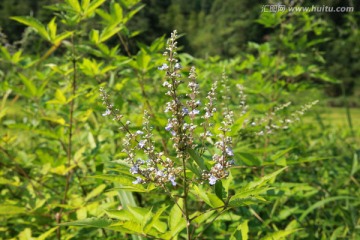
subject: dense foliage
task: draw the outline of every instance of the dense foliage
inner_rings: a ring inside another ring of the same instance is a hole
[[[340,16],[308,13],[261,13],[258,3],[247,1],[193,1],[83,0],[15,2],[6,0],[0,3],[1,20],[0,83],[1,102],[0,109],[0,238],[7,239],[196,239],[356,239],[360,235],[359,146],[359,123],[352,120],[345,95],[355,93],[359,61],[357,57],[360,50],[357,12]],[[322,100],[324,85],[329,93],[344,96],[347,126],[340,128],[328,124],[321,114],[327,102]],[[185,35],[168,42],[166,36],[175,28]],[[156,162],[151,166],[137,157]],[[34,16],[27,16],[31,8]],[[165,49],[170,56],[163,56]],[[244,14],[238,16],[239,8]]]

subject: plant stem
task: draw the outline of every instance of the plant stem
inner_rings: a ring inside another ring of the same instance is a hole
[[[68,142],[67,151],[67,167],[68,169],[71,165],[72,151],[72,147],[73,125],[73,117],[75,100],[74,97],[76,93],[76,82],[77,78],[76,71],[76,66],[75,49],[73,35],[72,38],[72,52],[73,56],[72,61],[73,68],[72,89],[72,99],[70,102],[70,107],[69,128]],[[73,170],[70,171],[66,173],[66,180],[63,198],[61,202],[63,204],[65,204],[67,200],[67,194],[70,187],[70,182],[73,172]],[[62,207],[60,211],[58,214],[57,219],[57,223],[60,224],[61,222],[62,215],[63,211]],[[60,240],[61,238],[61,232],[59,227],[57,230],[57,238]]]
[[[343,82],[341,85],[342,89],[342,91],[344,102],[347,118],[347,120],[352,136],[355,136],[353,128],[351,115],[350,113],[350,109],[347,97],[346,96],[345,87]]]
[[[187,203],[188,193],[188,189],[186,173],[186,159],[184,155],[182,159],[183,169],[183,173],[184,177],[183,181],[184,189],[184,209],[186,224],[187,235],[187,239],[190,240],[191,238],[191,233],[190,229],[191,221],[189,218],[188,208]]]

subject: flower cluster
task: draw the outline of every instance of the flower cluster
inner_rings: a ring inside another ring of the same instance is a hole
[[[287,117],[283,119],[277,116],[278,112],[287,108],[291,105],[291,102],[288,102],[279,106],[274,107],[273,111],[267,114],[262,118],[255,121],[255,120],[251,122],[251,126],[264,126],[264,128],[257,132],[255,134],[259,136],[271,134],[278,130],[284,129],[288,129],[291,124],[295,122],[300,121],[300,116],[301,116],[307,111],[315,105],[319,101],[314,101],[304,105],[298,110],[292,113]]]
[[[165,73],[165,78],[162,85],[166,90],[165,94],[169,97],[164,110],[167,117],[167,123],[164,127],[169,134],[174,152],[168,150],[165,142],[164,151],[157,151],[153,139],[152,127],[150,125],[150,116],[145,110],[142,128],[133,132],[128,126],[132,123],[122,121],[123,116],[110,104],[108,95],[104,90],[100,89],[101,96],[106,109],[102,116],[112,116],[114,120],[118,121],[126,135],[123,141],[124,152],[127,156],[126,160],[130,165],[130,173],[137,177],[133,184],[147,183],[154,183],[163,187],[168,183],[175,186],[180,178],[183,182],[183,188],[187,189],[187,181],[198,182],[206,181],[212,186],[219,180],[225,178],[229,175],[229,169],[234,163],[233,139],[231,133],[231,128],[234,123],[234,114],[230,107],[230,90],[228,78],[223,74],[219,87],[217,81],[213,82],[206,98],[201,99],[200,90],[195,67],[191,67],[188,78],[182,80],[182,67],[177,58],[177,32],[174,31],[168,41],[164,55],[167,61],[157,68]],[[304,106],[300,110],[293,113],[289,118],[279,120],[275,117],[277,112],[288,107],[290,103],[284,104],[278,107],[261,119],[255,120],[250,123],[246,120],[244,121],[252,126],[265,126],[265,129],[255,133],[259,135],[269,134],[275,129],[284,129],[317,102],[313,102]],[[239,98],[240,118],[249,112],[243,85],[237,85]],[[188,180],[186,171],[189,166],[198,168],[196,175],[200,178]],[[211,164],[202,165],[196,160],[205,158],[206,154],[212,156],[208,160]],[[180,94],[179,87],[182,83],[187,83],[187,94]],[[215,118],[219,117],[223,119],[218,129],[214,128]],[[221,99],[220,109],[217,109],[216,99]],[[218,110],[222,114],[215,114]],[[216,94],[220,93],[221,97]]]
[[[204,171],[203,178],[208,179],[210,184],[210,185],[214,185],[218,179],[221,179],[227,177],[229,173],[228,170],[235,162],[234,159],[234,153],[232,149],[232,137],[226,135],[230,132],[233,121],[233,111],[229,111],[224,113],[224,120],[222,121],[220,129],[223,132],[219,136],[221,140],[216,142],[215,141],[215,145],[218,150],[219,154],[213,154],[212,160],[216,163],[212,167],[209,172]]]

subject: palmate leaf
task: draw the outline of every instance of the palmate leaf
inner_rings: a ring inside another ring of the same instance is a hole
[[[39,21],[35,18],[28,16],[22,17],[24,16],[16,16],[10,18],[12,19],[33,28],[34,29],[45,39],[49,41],[50,41],[50,37],[44,25]]]
[[[229,202],[229,206],[236,207],[240,206],[244,206],[254,204],[260,202],[265,202],[266,200],[262,197],[259,195],[266,191],[270,189],[270,187],[266,185],[285,169],[283,168],[281,169],[263,177],[257,181],[253,181],[238,190],[236,194],[230,198]]]

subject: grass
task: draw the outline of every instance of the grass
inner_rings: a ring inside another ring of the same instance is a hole
[[[345,108],[338,108],[326,107],[326,108],[322,110],[321,117],[325,124],[329,124],[338,127],[349,127]],[[354,130],[359,129],[360,129],[360,108],[350,108],[350,113]]]

